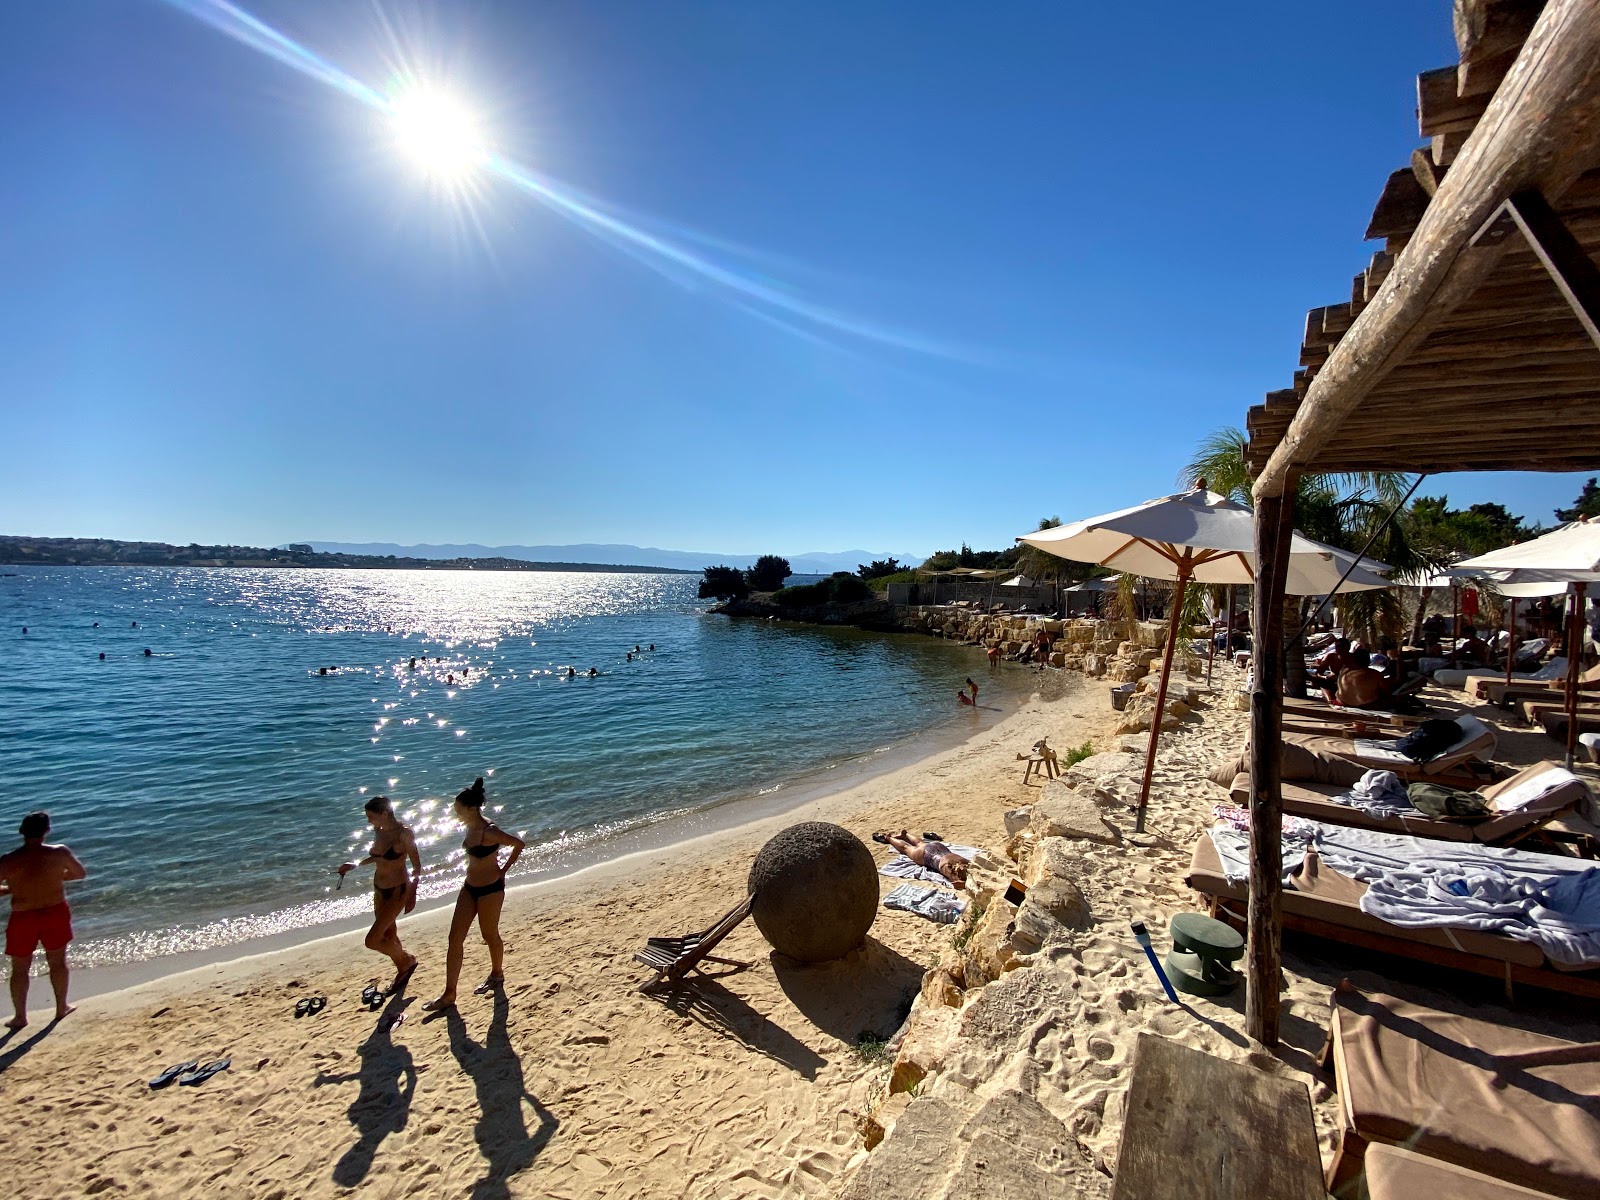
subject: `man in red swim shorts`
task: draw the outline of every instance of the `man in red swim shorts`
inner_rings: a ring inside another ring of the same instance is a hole
[[[44,843],[51,824],[47,813],[39,810],[24,817],[18,830],[25,842],[22,847],[0,857],[0,895],[11,896],[11,915],[6,927],[5,950],[10,959],[10,991],[16,1015],[5,1026],[13,1031],[27,1025],[27,994],[34,949],[43,945],[56,1004],[56,1021],[74,1011],[67,1002],[68,980],[66,948],[72,937],[70,911],[65,899],[64,883],[85,878],[86,869],[66,845]]]

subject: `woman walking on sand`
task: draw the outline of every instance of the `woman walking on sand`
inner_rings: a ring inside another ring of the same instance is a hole
[[[418,959],[405,950],[398,935],[397,922],[399,916],[415,907],[421,868],[420,857],[412,831],[398,820],[388,797],[378,796],[366,801],[365,813],[376,834],[369,856],[359,862],[342,863],[338,869],[341,880],[350,871],[370,863],[374,865],[374,921],[364,943],[368,948],[388,956],[396,966],[396,976],[385,994],[392,994],[402,989],[418,965]]]
[[[481,994],[495,989],[504,983],[503,946],[498,927],[505,894],[504,876],[526,847],[522,839],[485,820],[482,811],[486,799],[483,780],[480,776],[471,787],[458,794],[454,807],[455,816],[467,828],[463,846],[467,854],[466,879],[459,894],[449,933],[446,983],[440,996],[423,1006],[429,1012],[453,1007],[463,961],[465,939],[475,918],[490,955],[491,969],[487,980],[475,990]],[[502,864],[499,860],[499,848],[510,847],[510,853]]]

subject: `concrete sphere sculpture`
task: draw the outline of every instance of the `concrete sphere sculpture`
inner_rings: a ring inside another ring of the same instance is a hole
[[[848,830],[826,822],[803,822],[780,831],[760,850],[749,875],[748,888],[754,899],[752,914],[760,931],[777,952],[809,964],[840,958],[861,945],[876,916],[879,894],[875,863],[866,846]]]

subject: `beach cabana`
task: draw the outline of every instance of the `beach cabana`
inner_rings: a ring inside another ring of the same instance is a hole
[[[1600,218],[1600,0],[1456,0],[1454,25],[1460,62],[1419,76],[1417,116],[1424,145],[1385,182],[1366,235],[1385,243],[1351,285],[1349,299],[1309,312],[1294,383],[1249,411],[1244,456],[1255,479],[1257,581],[1255,623],[1258,647],[1278,647],[1296,479],[1302,474],[1386,470],[1424,474],[1467,470],[1590,471],[1600,468]],[[1281,904],[1281,810],[1277,769],[1283,670],[1280,654],[1258,652],[1251,715],[1252,784],[1247,1029],[1260,1043],[1277,1043]]]
[[[1223,584],[1253,583],[1256,573],[1252,555],[1254,527],[1251,510],[1205,488],[1203,479],[1193,491],[1157,498],[1126,509],[1024,535],[1015,540],[1063,558],[1115,567],[1128,574],[1174,582],[1174,591],[1168,612],[1168,630],[1136,812],[1136,830],[1143,831],[1160,728],[1187,585],[1191,582]],[[1337,554],[1330,548],[1294,533],[1288,547],[1288,588],[1295,595],[1317,595],[1390,586],[1378,571],[1384,564]]]

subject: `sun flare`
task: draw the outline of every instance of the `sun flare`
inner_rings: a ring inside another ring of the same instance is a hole
[[[419,168],[432,176],[445,179],[458,178],[487,161],[488,152],[478,118],[455,97],[433,88],[417,87],[390,97],[389,116],[398,147]]]

